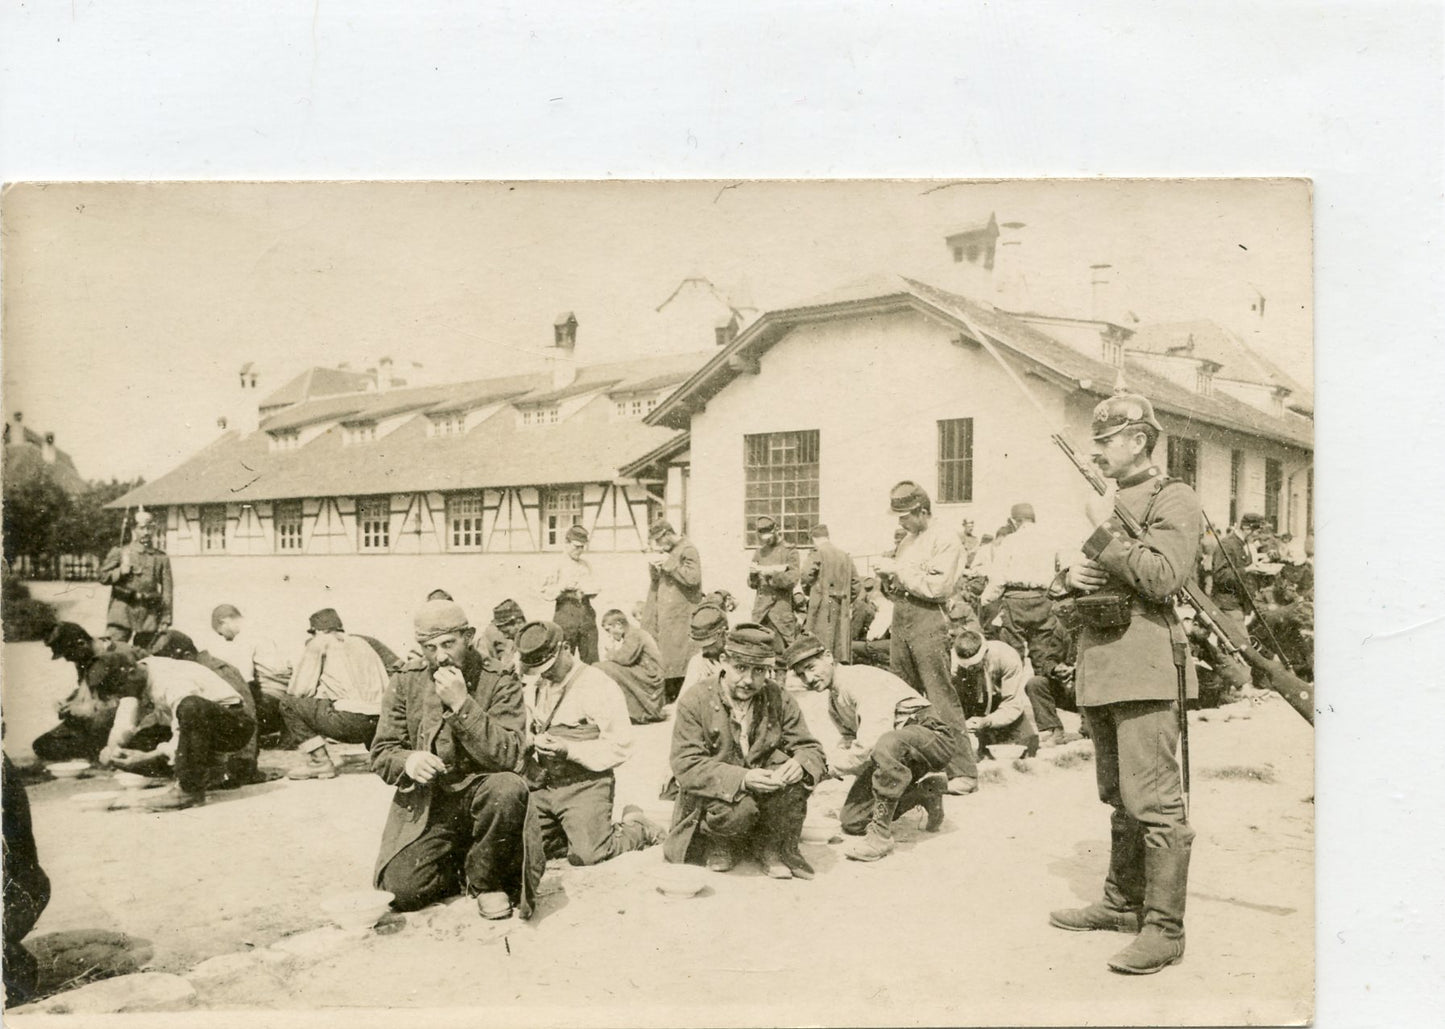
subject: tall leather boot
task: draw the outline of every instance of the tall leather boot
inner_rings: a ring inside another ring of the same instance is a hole
[[[1093,931],[1102,930],[1135,933],[1140,932],[1141,914],[1145,899],[1145,851],[1142,828],[1124,812],[1115,810],[1111,819],[1111,853],[1102,902],[1075,909],[1062,909],[1051,912],[1048,922],[1055,927],[1071,931]]]
[[[1165,848],[1145,848],[1145,874],[1146,878],[1143,925],[1138,937],[1127,947],[1108,961],[1110,969],[1127,974],[1151,974],[1182,960],[1185,948],[1183,920],[1186,900],[1190,844]]]
[[[849,859],[869,862],[878,860],[893,852],[896,846],[892,835],[891,828],[897,801],[889,799],[875,797],[870,821],[864,836],[848,840],[844,854]]]
[[[763,835],[762,860],[765,874],[775,878],[795,878],[810,880],[816,875],[814,869],[801,853],[799,846],[803,827],[807,814],[807,796],[800,787],[791,787],[789,795],[778,797],[761,808],[763,819],[760,829]]]

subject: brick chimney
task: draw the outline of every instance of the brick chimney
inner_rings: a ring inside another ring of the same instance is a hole
[[[564,311],[554,319],[554,344],[549,358],[552,366],[553,389],[561,389],[571,385],[576,380],[577,372],[575,353],[577,338],[578,321],[572,311]]]
[[[1011,221],[1000,224],[994,271],[995,301],[998,306],[1008,311],[1021,312],[1030,310],[1032,304],[1028,281],[1025,272],[1023,250],[1025,222]]]

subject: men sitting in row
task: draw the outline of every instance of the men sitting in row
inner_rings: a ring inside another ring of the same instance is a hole
[[[591,865],[659,842],[665,832],[643,818],[640,808],[628,805],[618,823],[612,821],[615,792],[614,769],[627,759],[631,746],[631,726],[621,688],[599,668],[584,663],[566,643],[562,629],[553,622],[532,622],[518,635],[518,662],[526,711],[524,774],[532,791],[530,801],[538,819],[547,858],[567,858],[572,865]]]
[[[927,811],[926,831],[936,832],[943,822],[944,773],[959,746],[957,738],[950,726],[933,715],[930,703],[898,677],[884,669],[854,664],[840,665],[815,637],[804,635],[789,646],[783,659],[809,689],[829,693],[829,713],[841,736],[840,744],[827,754],[828,766],[836,776],[856,775],[840,813],[842,830],[860,839],[850,840],[844,855],[858,861],[877,861],[893,851],[892,821],[899,815],[919,805]]]
[[[700,682],[680,694],[676,708],[670,762],[678,793],[664,855],[669,862],[705,863],[710,870],[728,872],[744,851],[756,854],[766,874],[774,878],[813,878],[813,869],[798,850],[810,790],[826,775],[827,762],[821,746],[811,734],[794,698],[782,689],[772,631],[755,623],[742,623],[727,635],[717,680]]]
[[[339,742],[370,745],[378,723],[382,696],[387,684],[388,670],[374,648],[364,638],[347,634],[335,609],[325,608],[310,616],[309,638],[280,705],[286,731],[281,745],[307,753],[307,764],[289,774],[290,779],[332,779],[338,774],[325,742],[329,738]]]
[[[631,623],[623,611],[613,608],[603,616],[602,623],[604,642],[603,659],[595,666],[614,680],[621,689],[631,721],[639,725],[659,721],[665,717],[663,710],[665,701],[660,651],[649,633]]]

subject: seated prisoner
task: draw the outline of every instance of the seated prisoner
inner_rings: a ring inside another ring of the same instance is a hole
[[[369,745],[377,728],[382,695],[387,683],[387,669],[374,647],[364,638],[347,634],[335,609],[326,608],[310,616],[309,638],[294,672],[286,696],[281,699],[281,714],[286,728],[282,746],[294,747],[308,755],[307,765],[290,773],[289,779],[327,779],[336,777],[337,771],[326,746],[326,740]]]
[[[986,640],[977,631],[965,630],[955,635],[952,653],[954,683],[966,716],[967,729],[977,734],[980,749],[995,744],[1017,744],[1025,747],[1025,756],[1035,756],[1039,746],[1039,738],[1033,719],[1032,706],[1025,691],[1026,677],[1022,660],[1012,647],[1000,640]]]
[[[944,818],[942,795],[946,782],[943,774],[959,745],[951,727],[933,715],[930,703],[896,675],[884,669],[861,665],[839,665],[816,638],[806,635],[793,642],[785,654],[785,661],[810,690],[828,692],[830,717],[841,734],[840,744],[827,754],[829,766],[836,774],[856,776],[839,815],[844,833],[862,838],[849,841],[844,855],[858,861],[876,861],[895,849],[891,826],[896,816],[921,805],[927,813],[926,831],[937,832]]]
[[[452,601],[436,600],[425,603],[414,618],[415,637],[425,652],[425,660],[405,664],[389,681],[371,751],[371,769],[395,790],[374,872],[374,886],[394,893],[393,907],[400,911],[415,910],[463,891],[476,897],[480,913],[487,918],[508,918],[514,904],[523,918],[531,917],[533,895],[545,864],[535,818],[528,819],[528,787],[521,775],[525,713],[521,686],[513,671],[490,662],[472,646],[475,632],[462,609]]]
[[[530,622],[518,636],[518,659],[527,713],[527,776],[547,858],[567,858],[572,865],[589,865],[660,842],[665,831],[644,819],[639,807],[626,807],[619,822],[612,821],[615,792],[614,768],[627,759],[631,743],[631,728],[621,688],[597,667],[585,664],[566,643],[562,629],[553,622]]]
[[[664,852],[667,861],[700,863],[717,872],[729,871],[743,852],[755,852],[766,874],[775,878],[813,878],[813,870],[798,850],[810,790],[827,774],[823,749],[810,732],[796,701],[782,689],[772,631],[755,623],[741,623],[728,634],[717,680],[700,682],[678,698],[670,759],[679,794]]]
[[[631,721],[637,725],[663,720],[664,695],[661,656],[655,641],[645,630],[631,624],[624,612],[614,609],[607,611],[602,620],[604,645],[602,661],[595,666],[608,675],[621,689]]]

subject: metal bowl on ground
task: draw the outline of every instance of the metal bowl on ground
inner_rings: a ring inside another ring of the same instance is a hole
[[[57,779],[76,779],[91,768],[91,763],[84,759],[51,763],[46,766],[48,772]]]
[[[119,770],[112,773],[112,778],[115,784],[123,789],[143,789],[163,785],[165,780],[137,773]]]
[[[988,746],[987,750],[990,756],[997,761],[1007,763],[1022,758],[1027,748],[1023,745],[1013,744],[994,744]]]
[[[122,796],[122,791],[102,791],[100,792],[87,792],[74,795],[71,799],[74,804],[82,810],[92,810],[101,811],[107,809]]]
[[[370,929],[389,909],[395,894],[386,891],[368,890],[357,890],[333,895],[322,901],[321,907],[324,913],[342,929],[351,930]]]
[[[840,834],[841,830],[839,823],[831,819],[815,818],[809,818],[803,823],[801,838],[802,842],[816,844],[827,844]]]
[[[668,897],[693,897],[700,893],[707,885],[709,873],[697,866],[665,862],[649,870],[649,874],[657,890]]]

